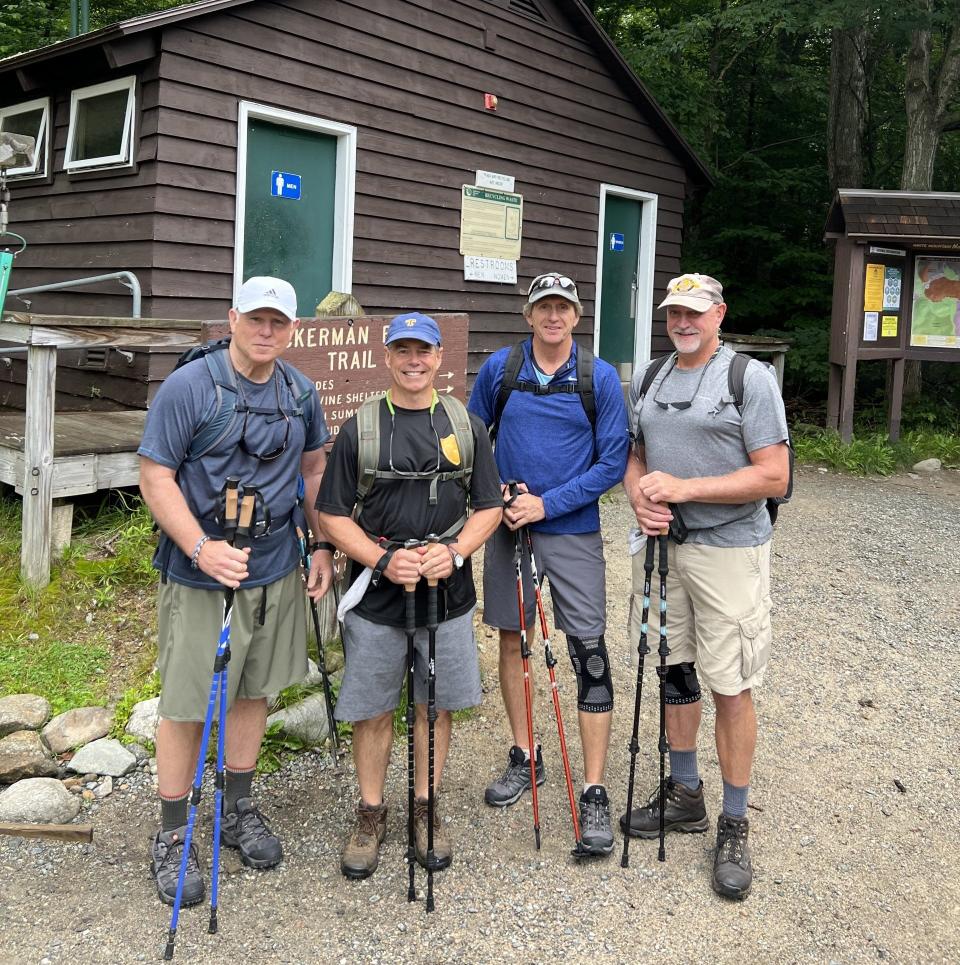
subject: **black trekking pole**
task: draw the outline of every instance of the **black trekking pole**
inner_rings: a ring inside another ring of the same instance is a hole
[[[583,847],[578,813],[561,711],[555,668],[557,662],[551,647],[549,631],[535,557],[532,538],[529,527],[524,527],[537,608],[543,640],[545,661],[548,671],[564,772],[575,838],[575,844],[572,854],[576,857],[582,857],[588,854]],[[531,759],[534,754],[531,748]]]
[[[427,707],[428,729],[428,803],[427,826],[427,888],[426,911],[431,912],[435,909],[433,889],[435,856],[434,851],[435,803],[435,722],[437,716],[435,694],[436,672],[436,635],[438,627],[438,579],[428,578],[428,600],[426,625],[428,633],[428,700]],[[440,540],[435,533],[427,536],[427,543],[436,543]]]
[[[415,755],[414,732],[415,711],[414,690],[415,661],[416,605],[416,582],[404,584],[405,618],[405,629],[407,645],[407,701],[406,714],[407,742],[408,840],[407,844],[408,882],[408,902],[416,901],[415,876],[416,857],[415,852],[415,825],[414,821],[415,799]],[[411,539],[404,542],[404,549],[412,549],[420,545],[419,540]]]
[[[332,751],[335,767],[339,767],[340,751],[329,677],[326,666],[321,626],[316,601],[308,595],[317,644],[317,665],[321,676]],[[310,566],[310,557],[307,546],[307,539],[299,525],[296,530],[300,559],[304,572],[304,586],[309,578]]]
[[[660,639],[658,651],[660,661],[657,670],[659,681],[659,739],[658,743],[660,770],[659,803],[659,842],[658,861],[665,862],[665,829],[664,818],[666,790],[665,771],[665,756],[668,750],[666,735],[665,714],[666,676],[668,671],[666,659],[670,652],[667,642],[667,594],[666,583],[668,571],[668,533],[657,536],[659,548],[658,572],[660,577],[659,590],[660,603],[659,624]]]
[[[213,858],[211,888],[211,911],[208,931],[212,934],[217,932],[220,828],[225,783],[224,740],[226,726],[227,668],[230,658],[230,629],[235,590],[227,587],[224,592],[224,601],[222,625],[215,656],[209,697],[190,801],[190,805],[179,870],[174,904],[164,957],[169,962],[173,957],[184,883],[201,792],[203,773],[212,725],[215,705],[219,694],[219,711],[215,789]],[[255,500],[253,493],[244,496],[241,504],[239,498],[239,480],[231,476],[225,483],[222,527],[225,540],[232,545],[242,547],[249,545],[252,529]]]
[[[528,643],[526,629],[522,574],[522,537],[519,528],[515,533],[515,547],[514,558],[516,574],[519,621],[520,647],[522,665],[528,740],[532,803],[536,849],[540,849],[541,844],[537,785],[536,776],[536,756],[532,712],[532,697],[529,661],[531,653]],[[517,482],[512,480],[507,483],[511,499],[507,506],[519,495]]]
[[[632,735],[629,750],[631,756],[627,796],[626,827],[621,865],[625,869],[629,864],[630,821],[632,812],[635,784],[636,760],[639,749],[638,738],[644,664],[644,658],[649,653],[648,638],[648,623],[652,577],[656,544],[656,537],[647,536],[644,566],[644,578],[641,629],[638,647],[638,666]]]

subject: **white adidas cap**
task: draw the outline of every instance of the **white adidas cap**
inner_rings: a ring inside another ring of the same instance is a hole
[[[253,276],[246,281],[239,290],[235,307],[239,312],[244,313],[264,308],[273,308],[281,312],[292,322],[297,319],[297,307],[296,294],[290,282],[277,278],[266,276]]]

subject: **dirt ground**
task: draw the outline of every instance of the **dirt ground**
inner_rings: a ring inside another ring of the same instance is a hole
[[[755,879],[753,894],[741,904],[720,899],[711,891],[712,834],[667,837],[666,862],[657,862],[656,842],[632,841],[629,868],[620,868],[621,837],[609,859],[577,864],[569,855],[572,835],[539,647],[535,647],[539,721],[548,775],[541,797],[542,849],[534,850],[529,797],[504,812],[483,805],[483,787],[502,769],[508,740],[498,694],[495,637],[481,630],[484,705],[456,729],[442,804],[456,848],[454,867],[436,876],[436,913],[406,902],[404,753],[398,744],[388,777],[389,827],[379,872],[366,882],[347,882],[338,872],[338,855],[356,793],[350,765],[337,775],[324,754],[303,755],[260,783],[258,796],[284,841],[287,858],[279,870],[255,874],[228,858],[221,886],[220,933],[208,936],[203,906],[183,912],[175,960],[185,962],[682,962],[955,962],[960,941],[960,807],[957,803],[960,621],[960,473],[944,471],[931,478],[858,479],[805,469],[799,473],[795,498],[782,512],[774,544],[775,648],[765,683],[756,695],[760,731],[750,810]],[[170,912],[157,902],[145,857],[157,812],[146,778],[112,794],[93,815],[95,842],[87,847],[0,838],[0,963],[153,961],[161,958]],[[631,585],[625,538],[631,515],[621,492],[602,504],[608,571],[608,632],[617,696],[607,781],[615,816],[625,804],[635,678],[625,631]],[[648,668],[641,712],[639,790],[652,791],[656,778],[656,675]],[[712,739],[713,709],[707,699],[699,749],[711,820],[720,805],[720,777]],[[575,774],[581,774],[572,676],[560,634],[554,645]]]

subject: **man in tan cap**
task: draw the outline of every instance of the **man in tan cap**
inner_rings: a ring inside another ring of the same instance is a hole
[[[680,505],[687,534],[681,545],[672,539],[669,548],[667,635],[670,651],[666,681],[666,725],[671,766],[664,808],[664,829],[704,833],[709,825],[696,758],[696,740],[701,717],[700,679],[711,689],[716,711],[716,741],[723,782],[723,807],[719,820],[712,887],[720,894],[736,898],[746,897],[752,882],[746,811],[757,729],[751,691],[762,683],[771,645],[769,561],[772,523],[765,500],[786,494],[789,480],[788,435],[783,402],[770,367],[752,361],[743,372],[742,404],[731,390],[729,370],[737,353],[721,344],[720,327],[727,310],[720,281],[704,274],[685,274],[670,281],[665,300],[667,333],[676,351],[667,359],[648,363],[659,368],[644,392],[644,367],[634,375],[630,398],[635,442],[623,482],[643,534],[653,537],[667,529]],[[659,793],[655,790],[647,803],[621,818],[621,829],[632,836],[655,839],[659,833]],[[630,628],[634,643],[638,643],[644,572],[639,552],[634,557]]]

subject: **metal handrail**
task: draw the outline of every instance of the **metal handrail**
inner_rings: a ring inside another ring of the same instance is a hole
[[[121,285],[130,289],[132,297],[132,318],[141,318],[141,286],[135,274],[130,271],[124,270],[105,274],[9,291],[7,296],[16,296],[81,286],[115,279],[119,281]]]

